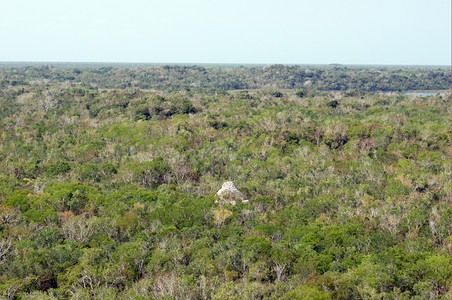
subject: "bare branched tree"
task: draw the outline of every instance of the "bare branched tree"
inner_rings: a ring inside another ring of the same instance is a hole
[[[12,244],[10,240],[0,240],[0,264],[4,263],[4,259],[7,253],[10,251]]]

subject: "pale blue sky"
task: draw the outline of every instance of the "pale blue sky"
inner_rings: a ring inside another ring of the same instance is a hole
[[[451,9],[449,0],[275,0],[193,0],[131,0],[125,1],[101,0],[0,0],[0,61],[59,61],[82,62],[138,62],[161,63],[241,63],[328,64],[332,63],[351,64],[391,64],[450,65]]]

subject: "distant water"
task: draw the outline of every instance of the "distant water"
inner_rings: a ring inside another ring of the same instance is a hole
[[[439,94],[441,95],[446,93],[443,92],[405,92],[405,95],[413,95],[425,97]]]

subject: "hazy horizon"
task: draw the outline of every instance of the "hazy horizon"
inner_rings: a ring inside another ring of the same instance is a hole
[[[2,43],[0,50],[0,61],[19,62],[60,62],[164,64],[246,64],[327,65],[331,64],[352,65],[397,65],[450,66],[450,2],[441,0],[423,1],[419,0],[375,1],[346,0],[341,2],[326,0],[316,2],[288,0],[277,3],[269,0],[258,1],[252,0],[213,1],[202,0],[184,1],[180,0],[160,1],[131,0],[127,2],[99,0],[94,2],[45,0],[41,1],[17,0],[0,3],[0,9],[5,13],[0,22],[0,27],[9,29],[0,32]]]
[[[192,62],[194,63],[174,62],[123,62],[79,61],[0,61],[0,66],[5,65],[43,65],[41,66],[52,65],[94,65],[104,66],[125,65],[150,66],[163,66],[167,65],[182,66],[233,66],[238,67],[243,66],[243,67],[280,65],[291,66],[333,66],[356,67],[442,67],[451,67],[451,65],[437,65],[403,64],[352,64],[330,63],[321,63],[313,64],[305,63],[301,64],[293,63],[214,63],[204,62],[200,63]]]

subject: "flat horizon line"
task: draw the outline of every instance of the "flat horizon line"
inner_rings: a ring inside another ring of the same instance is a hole
[[[140,66],[138,65],[161,66],[169,65],[176,66],[178,65],[183,66],[270,66],[274,65],[293,66],[337,66],[358,67],[362,66],[375,67],[451,67],[451,65],[420,64],[359,64],[337,63],[209,63],[177,62],[110,62],[88,61],[0,61],[0,66],[9,65],[82,65],[87,65],[91,64],[112,66],[113,65],[133,65]]]

